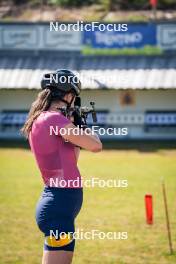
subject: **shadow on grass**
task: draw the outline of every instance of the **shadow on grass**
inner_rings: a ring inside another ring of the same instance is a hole
[[[155,152],[162,149],[171,149],[176,150],[176,141],[166,140],[168,141],[154,140],[127,140],[125,141],[107,141],[103,142],[103,145],[105,149],[110,149],[129,150],[137,150],[143,152]]]
[[[0,140],[0,148],[19,148],[26,149],[30,149],[30,147],[28,141],[22,140]]]
[[[169,140],[165,141],[153,140],[123,140],[125,141],[119,140],[120,141],[115,140],[111,140],[105,141],[104,139],[103,144],[103,149],[109,149],[126,150],[137,150],[143,152],[155,152],[162,149],[171,149],[176,150],[176,140],[174,141]],[[0,148],[19,148],[28,149],[30,148],[29,145],[28,141],[22,140],[0,140]]]

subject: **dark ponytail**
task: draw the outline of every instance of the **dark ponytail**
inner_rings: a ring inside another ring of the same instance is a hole
[[[52,100],[51,90],[49,89],[45,89],[39,93],[36,100],[33,102],[27,119],[24,125],[21,130],[22,134],[24,134],[25,137],[28,138],[30,132],[32,127],[33,122],[34,122],[41,113],[43,111],[47,111],[49,108],[51,104]]]

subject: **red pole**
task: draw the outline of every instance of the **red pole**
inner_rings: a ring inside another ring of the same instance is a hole
[[[156,18],[156,12],[157,8],[158,0],[150,0],[150,3],[152,7],[153,11],[154,18],[156,21],[157,16]]]
[[[146,220],[147,224],[152,225],[153,223],[153,202],[152,195],[148,194],[146,195],[145,196],[145,200],[146,216]]]
[[[156,8],[158,1],[159,0],[150,0],[150,2],[151,6]]]

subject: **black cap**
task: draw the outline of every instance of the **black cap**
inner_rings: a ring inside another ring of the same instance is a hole
[[[63,69],[61,70],[57,70],[54,72],[44,74],[44,75],[41,81],[41,88],[44,89],[48,88],[52,90],[52,92],[57,94],[57,91],[60,91],[64,93],[72,92],[73,91],[77,97],[80,93],[81,89],[81,83],[77,76],[71,71],[69,70]]]

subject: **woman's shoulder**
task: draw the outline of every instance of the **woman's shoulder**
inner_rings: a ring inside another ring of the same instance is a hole
[[[63,115],[63,114],[58,111],[59,112],[55,111],[43,111],[40,116],[45,120],[57,123],[65,123],[63,124],[68,123],[66,124],[70,123],[70,120]]]

